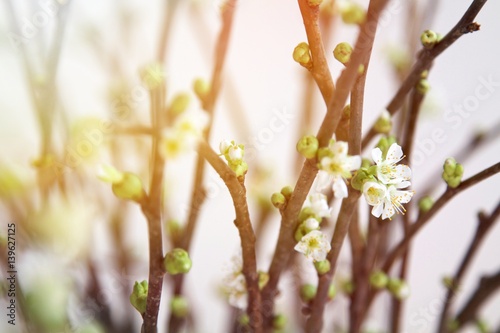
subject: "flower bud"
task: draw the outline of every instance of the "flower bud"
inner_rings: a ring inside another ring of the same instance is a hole
[[[267,272],[259,271],[258,274],[258,281],[259,289],[261,289],[261,290],[265,287],[269,280],[269,275]]]
[[[337,290],[334,284],[330,284],[328,292],[328,297],[331,301],[336,296]]]
[[[282,330],[285,328],[286,324],[286,317],[282,314],[277,314],[273,319],[273,328],[276,330]]]
[[[192,262],[189,256],[188,252],[183,249],[179,248],[175,248],[166,254],[164,261],[164,265],[165,269],[169,274],[173,275],[180,274],[184,274],[189,272],[192,266]]]
[[[325,274],[330,270],[331,266],[330,261],[328,260],[324,260],[322,261],[318,261],[314,263],[314,265],[318,274],[321,275]]]
[[[285,202],[286,204],[286,199],[284,195],[281,193],[275,192],[277,193],[273,193],[271,197],[271,201],[274,207],[280,209],[284,208]]]
[[[420,39],[422,44],[425,48],[430,49],[434,47],[434,46],[438,41],[438,36],[434,31],[430,30],[425,30],[421,35]]]
[[[194,81],[193,85],[193,89],[198,98],[202,101],[206,98],[210,91],[210,84],[202,78],[198,78]]]
[[[392,121],[390,113],[386,110],[385,109],[377,120],[374,126],[375,131],[376,131],[381,134],[389,134],[392,128]]]
[[[178,220],[168,220],[166,224],[168,234],[169,234],[172,239],[179,239],[179,238],[182,234],[182,227]]]
[[[290,186],[286,186],[281,189],[281,194],[286,198],[284,199],[288,200],[290,199],[293,192],[293,188]]]
[[[301,65],[309,69],[312,65],[311,56],[309,46],[307,43],[303,42],[298,44],[295,48],[293,52],[293,59]]]
[[[294,236],[294,240],[295,238],[296,242],[300,242],[305,235],[309,232],[305,224],[305,222],[301,222],[303,223],[300,223],[296,230]]]
[[[309,233],[309,231],[310,231],[319,229],[319,222],[316,218],[312,217],[310,218],[307,219],[307,220],[303,222],[305,226]]]
[[[244,326],[249,325],[250,321],[248,314],[245,313],[240,316],[238,321],[240,325]]]
[[[430,85],[427,79],[420,79],[417,83],[416,87],[417,91],[421,94],[426,94],[430,88]]]
[[[458,187],[461,182],[464,170],[462,165],[458,163],[452,158],[447,158],[443,166],[443,170],[442,177],[449,187],[454,188]]]
[[[347,42],[344,42],[337,44],[333,52],[335,59],[337,60],[344,65],[348,63],[352,54],[353,50],[352,46],[348,43]]]
[[[229,163],[230,168],[234,171],[237,177],[241,177],[245,175],[248,170],[248,166],[246,162],[245,161],[241,161],[241,162],[235,164],[231,163]]]
[[[241,161],[243,159],[244,155],[244,149],[242,149],[242,147],[234,145],[227,149],[227,160],[233,163],[237,163]]]
[[[116,169],[113,167],[109,165],[104,164],[99,166],[99,168],[97,172],[97,177],[101,180],[108,183],[112,183],[110,184],[121,182],[124,176],[122,172],[120,172]]]
[[[112,184],[112,191],[118,198],[128,200],[132,200],[137,202],[141,201],[145,194],[143,189],[142,182],[138,176],[131,173],[125,172],[121,181]]]
[[[181,296],[174,296],[170,301],[170,308],[172,313],[175,317],[182,318],[186,317],[189,311],[189,306],[186,298]]]
[[[348,295],[352,294],[354,292],[355,286],[353,281],[351,280],[344,280],[343,282],[342,280],[341,288],[342,292],[343,292]]]
[[[165,79],[163,70],[161,64],[157,63],[153,63],[146,66],[140,71],[141,80],[148,90],[153,90],[158,88],[164,83]]]
[[[300,290],[300,296],[303,301],[307,303],[308,302],[315,298],[317,287],[311,284],[303,284]]]
[[[133,287],[133,290],[129,298],[132,305],[139,313],[144,314],[146,310],[146,304],[148,292],[148,281],[144,280],[140,283],[136,281]]]
[[[221,154],[224,155],[226,155],[228,151],[229,148],[235,145],[234,142],[235,141],[223,140],[222,140],[219,145],[219,149]]]
[[[374,179],[373,175],[370,174],[367,169],[363,168],[359,168],[361,169],[357,170],[351,180],[351,186],[355,189],[362,192],[363,186],[366,182]]]
[[[317,219],[320,223],[321,222],[321,218],[317,217],[314,212],[314,210],[310,207],[304,207],[299,214],[299,221],[302,222],[303,222],[312,217]]]
[[[173,116],[177,116],[184,112],[189,106],[190,102],[190,98],[189,94],[185,93],[181,93],[177,95],[176,95],[173,99],[170,106],[169,111]]]
[[[419,208],[422,213],[426,213],[427,212],[431,209],[434,204],[434,200],[429,196],[423,196],[425,197],[421,198],[419,202],[418,201]]]
[[[389,279],[387,286],[388,290],[397,298],[401,300],[405,299],[409,296],[410,292],[410,288],[406,282],[400,279],[395,278],[393,279]]]
[[[317,156],[318,161],[320,161],[325,157],[333,157],[333,152],[327,147],[322,147],[318,149]]]
[[[348,3],[340,9],[340,11],[341,17],[344,23],[349,24],[361,24],[365,22],[366,18],[366,12],[364,8],[358,4],[356,3]]]
[[[377,289],[381,289],[386,287],[389,281],[388,277],[384,272],[380,271],[374,271],[370,276],[370,285]]]
[[[318,139],[314,136],[308,135],[310,136],[304,136],[297,142],[296,147],[297,151],[303,156],[307,159],[311,159],[316,157],[317,151],[318,151],[319,143]]]

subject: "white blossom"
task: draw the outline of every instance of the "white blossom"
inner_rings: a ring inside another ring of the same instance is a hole
[[[348,156],[348,143],[341,141],[336,141],[332,140],[329,145],[331,155],[323,157],[319,162],[320,174],[320,184],[323,183],[323,184],[332,182],[334,194],[336,198],[342,198],[347,197],[348,192],[345,180],[351,178],[351,172],[360,168],[361,164],[361,158],[359,155],[353,156]]]
[[[372,157],[377,166],[377,179],[384,184],[401,184],[402,188],[406,187],[410,185],[409,181],[411,178],[411,169],[406,165],[401,164],[396,166],[396,163],[400,162],[404,157],[402,149],[397,143],[393,143],[388,149],[385,160],[382,157],[382,152],[380,148],[374,148],[372,151]]]
[[[396,185],[387,185],[372,181],[368,181],[363,186],[363,193],[366,200],[369,205],[373,206],[371,213],[376,217],[380,217],[382,214],[382,219],[391,218],[396,213],[404,214],[406,210],[403,205],[404,203],[408,203],[411,199],[414,193],[414,191],[401,190],[401,183]]]
[[[306,207],[310,207],[314,215],[320,218],[326,218],[331,216],[331,209],[329,208],[326,195],[325,195],[321,193],[315,193],[308,196],[308,199],[305,204]]]
[[[309,260],[315,261],[321,261],[325,260],[328,253],[331,249],[331,246],[325,234],[318,230],[313,230],[302,237],[301,241],[293,248],[299,252],[304,254]]]

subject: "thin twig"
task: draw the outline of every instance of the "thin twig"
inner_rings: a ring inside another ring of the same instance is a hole
[[[389,113],[393,115],[400,109],[404,102],[406,96],[419,80],[423,71],[433,62],[433,60],[443,52],[462,36],[465,34],[477,31],[480,27],[479,24],[473,22],[475,18],[487,0],[474,0],[474,1],[459,21],[442,40],[430,49],[422,49],[420,53],[417,61],[414,65],[410,73],[386,108]],[[372,126],[363,139],[362,146],[366,147],[375,136],[377,133]]]
[[[448,287],[444,304],[442,309],[438,326],[437,333],[447,333],[451,307],[453,303],[456,292],[461,285],[464,277],[487,234],[492,228],[500,215],[500,202],[499,202],[493,212],[488,216],[483,213],[478,214],[478,222],[475,234],[460,265],[452,279],[452,285]]]
[[[248,314],[250,318],[250,325],[252,332],[261,333],[262,329],[261,296],[258,284],[258,279],[255,248],[255,235],[251,224],[246,197],[246,190],[242,182],[228,166],[206,142],[202,141],[199,145],[199,154],[206,159],[223,180],[227,187],[231,195],[233,202],[236,215],[235,224],[239,232],[241,242],[243,262],[243,273],[245,278],[248,295]]]

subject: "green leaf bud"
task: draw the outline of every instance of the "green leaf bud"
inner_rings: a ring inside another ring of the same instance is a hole
[[[174,296],[170,301],[170,308],[172,313],[175,317],[182,318],[186,317],[189,312],[189,306],[188,302],[186,298],[181,296]]]
[[[128,200],[132,200],[138,202],[142,200],[145,194],[143,187],[142,182],[138,176],[132,173],[124,172],[121,180],[112,184],[112,191],[118,198]]]
[[[333,52],[335,59],[345,65],[349,62],[353,49],[351,45],[349,43],[345,42],[340,42],[342,43],[337,44]]]
[[[148,291],[148,281],[144,280],[140,283],[136,281],[133,287],[133,290],[129,298],[132,305],[140,314],[144,314],[146,310],[146,306]]]
[[[166,254],[164,261],[164,265],[165,269],[169,274],[173,275],[180,274],[184,274],[189,272],[192,266],[192,262],[189,256],[188,252],[183,249],[179,248],[175,248]]]
[[[315,136],[309,135],[307,136],[303,136],[297,143],[296,148],[299,153],[307,159],[310,159],[315,158],[319,147],[319,143],[317,138]]]
[[[326,274],[329,270],[330,272],[331,265],[329,260],[324,260],[322,261],[318,261],[314,263],[314,265],[318,274],[321,275]]]
[[[303,284],[300,290],[300,296],[303,301],[307,303],[308,302],[315,298],[317,287],[311,284]]]
[[[370,283],[374,288],[379,289],[385,288],[388,284],[389,280],[388,276],[383,272],[381,271],[374,271],[370,276]]]
[[[425,196],[421,198],[418,203],[420,211],[423,213],[425,213],[429,211],[432,207],[434,205],[434,201],[432,197],[428,196]]]
[[[300,42],[295,48],[293,52],[293,59],[298,63],[303,66],[307,68],[309,68],[312,66],[312,62],[311,57],[309,46],[306,42]]]
[[[430,49],[434,47],[434,46],[438,41],[438,34],[431,30],[425,30],[421,35],[420,39],[422,44],[425,48]]]

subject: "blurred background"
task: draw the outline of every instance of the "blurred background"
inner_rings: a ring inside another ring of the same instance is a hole
[[[141,320],[139,313],[130,311],[128,298],[134,281],[147,280],[148,250],[146,222],[137,204],[119,201],[95,175],[98,164],[116,162],[113,150],[121,151],[117,168],[137,173],[145,183],[148,178],[149,141],[141,137],[123,135],[112,146],[107,132],[90,147],[80,147],[86,131],[102,130],[110,122],[115,128],[149,123],[149,96],[140,79],[139,70],[157,60],[161,28],[167,14],[167,1],[4,1],[0,3],[0,191],[0,235],[6,235],[8,222],[18,224],[16,252],[19,286],[31,296],[31,304],[40,305],[33,318],[45,322],[68,321],[72,331],[94,329],[95,320],[108,308],[110,320],[128,323],[137,333]],[[236,10],[220,98],[216,105],[211,143],[215,149],[223,138],[245,143],[250,168],[247,183],[252,218],[264,200],[286,185],[294,185],[297,175],[295,144],[300,134],[315,134],[326,109],[316,88],[312,91],[312,121],[306,129],[302,118],[307,72],[292,60],[293,47],[307,39],[296,0],[239,0]],[[500,142],[497,136],[470,152],[465,147],[477,133],[498,132],[500,99],[499,1],[488,1],[476,19],[482,30],[462,37],[436,60],[428,78],[431,85],[418,125],[415,149],[412,159],[413,187],[417,193],[439,182],[442,164],[448,156],[464,157],[465,178],[499,161]],[[411,253],[410,277],[411,295],[405,308],[404,332],[413,333],[434,331],[445,292],[441,279],[454,273],[474,233],[479,209],[490,213],[500,197],[498,174],[457,197],[431,221],[416,238]],[[194,264],[184,287],[197,321],[197,332],[224,332],[228,322],[228,305],[220,291],[221,281],[231,270],[231,258],[239,253],[239,242],[230,195],[215,172],[208,167],[205,178],[208,198],[203,206],[190,253]],[[393,96],[400,82],[394,65],[410,57],[413,61],[416,48],[408,48],[408,19],[427,9],[429,14],[417,30],[417,38],[425,28],[444,34],[461,18],[471,0],[416,1],[418,12],[411,12],[407,1],[393,0],[381,19],[367,79],[363,129],[368,129]],[[211,77],[215,43],[220,26],[220,0],[179,0],[172,18],[164,65],[168,101],[181,92],[191,95],[191,108],[201,108],[191,88],[195,79]],[[47,163],[40,155],[42,144],[38,112],[40,105],[54,108],[52,142],[58,152],[84,149],[85,153],[70,157],[56,169],[64,174],[69,200],[62,194],[46,196],[37,189],[37,169]],[[188,213],[196,153],[189,152],[167,162],[165,186],[165,218],[183,224]],[[499,252],[500,226],[496,226],[485,240],[457,298],[459,308],[475,288],[480,277],[497,271],[500,265]],[[331,54],[335,45],[343,40],[354,44],[358,28],[335,21],[325,42],[330,68],[335,81],[343,67]],[[259,243],[259,269],[266,270],[273,253],[279,226],[279,214],[274,210],[266,223],[266,235]],[[386,329],[389,300],[382,298],[372,312],[366,327],[376,332]],[[344,323],[348,313],[341,295],[325,314],[328,330]],[[500,296],[487,303],[480,314],[493,328],[500,325]],[[166,279],[159,323],[167,321],[171,280]],[[337,275],[349,278],[349,251],[346,246]],[[2,314],[1,332],[25,332],[22,322],[12,328]],[[98,296],[94,303],[82,302],[81,298],[90,287]],[[304,263],[303,277],[314,282],[314,269]],[[55,89],[48,100],[43,100],[47,83],[53,82]],[[287,309],[287,298],[278,298],[277,309]],[[271,124],[277,116],[283,125],[276,130]],[[0,299],[0,309],[6,309],[7,298]],[[436,188],[436,196],[445,189],[444,182]],[[67,308],[68,318],[57,317]],[[14,30],[13,17],[22,31]],[[365,7],[369,1],[358,1]]]

